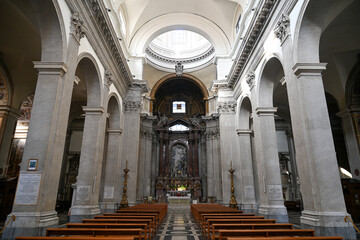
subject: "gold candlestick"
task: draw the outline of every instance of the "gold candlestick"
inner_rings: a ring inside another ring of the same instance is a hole
[[[124,208],[128,207],[127,192],[127,175],[129,171],[128,167],[127,169],[128,163],[128,161],[126,161],[126,168],[124,170],[125,175],[124,178],[125,178],[124,181],[123,194],[122,199],[120,204],[120,208]]]
[[[234,193],[234,188],[233,175],[235,171],[232,167],[232,161],[231,164],[231,169],[230,167],[229,171],[231,175],[231,196],[230,200],[229,207],[237,208],[237,204],[236,199]]]

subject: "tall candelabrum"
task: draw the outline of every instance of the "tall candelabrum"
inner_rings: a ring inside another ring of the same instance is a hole
[[[120,208],[124,208],[128,207],[127,192],[127,175],[129,171],[127,161],[126,162],[126,168],[124,170],[125,175],[124,176],[124,181],[123,194],[122,199],[120,203]]]
[[[234,185],[233,176],[235,171],[236,170],[232,168],[232,163],[231,161],[231,166],[229,170],[231,178],[231,196],[230,200],[229,207],[237,208],[237,204],[236,199],[234,193]]]

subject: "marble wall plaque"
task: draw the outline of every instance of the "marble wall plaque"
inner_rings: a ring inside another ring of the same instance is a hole
[[[22,173],[24,174],[20,174],[14,204],[17,205],[36,205],[37,203],[40,185],[41,179],[41,175],[43,174],[28,174]]]
[[[114,187],[112,186],[105,186],[104,189],[104,198],[107,199],[113,199],[114,197]]]
[[[268,185],[268,194],[269,200],[283,200],[282,191],[282,186],[280,185]]]
[[[91,186],[77,186],[76,199],[78,201],[84,202],[85,201],[90,201],[91,190]]]

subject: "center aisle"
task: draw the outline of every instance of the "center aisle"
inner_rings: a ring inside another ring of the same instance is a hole
[[[159,228],[156,235],[155,240],[205,240],[201,232],[191,214],[190,205],[168,205],[168,210],[167,215],[162,224]]]

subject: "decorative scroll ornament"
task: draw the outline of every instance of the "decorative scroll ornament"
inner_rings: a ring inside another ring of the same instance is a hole
[[[254,71],[250,71],[246,77],[246,81],[250,88],[251,89],[254,87],[255,83],[255,75]]]
[[[142,106],[141,102],[135,101],[125,101],[124,100],[123,105],[124,112],[140,112]]]
[[[289,30],[288,28],[290,24],[290,19],[287,15],[283,14],[282,15],[281,19],[277,24],[277,25],[274,30],[275,34],[280,40],[282,44],[288,35]]]
[[[218,113],[234,113],[236,112],[236,108],[237,104],[235,101],[229,101],[227,102],[219,102],[217,107]]]
[[[113,82],[113,76],[110,70],[108,69],[106,69],[104,75],[104,81],[105,87],[106,85],[109,89],[110,87]]]
[[[81,21],[80,14],[77,12],[75,12],[71,17],[71,32],[78,42],[80,42],[80,39],[84,37],[85,35],[84,27],[84,23],[82,19]]]

